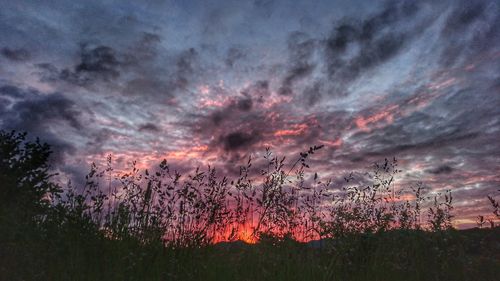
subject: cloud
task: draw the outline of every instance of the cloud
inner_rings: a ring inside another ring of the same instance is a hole
[[[156,125],[152,123],[144,123],[146,124],[141,124],[139,127],[139,131],[144,132],[152,132],[154,133],[159,132],[161,131],[159,127]]]
[[[293,94],[293,86],[297,81],[310,75],[316,66],[310,61],[315,51],[315,41],[309,38],[306,34],[299,32],[293,32],[289,37],[288,41],[289,59],[289,67],[280,87],[278,92],[282,95],[289,95]]]
[[[306,87],[303,92],[302,94],[303,98],[304,99],[307,106],[312,106],[314,105],[321,100],[322,96],[322,83],[318,81],[315,82],[311,85]]]
[[[79,55],[79,60],[74,67],[60,70],[57,67],[50,63],[42,63],[36,64],[42,81],[47,82],[55,82],[62,81],[81,86],[92,86],[95,82],[100,81],[108,82],[117,79],[120,75],[120,67],[122,64],[117,57],[116,51],[110,47],[101,45],[96,46],[92,46],[88,44],[81,44]]]
[[[242,90],[241,94],[252,98],[260,102],[263,102],[265,97],[266,99],[270,94],[270,84],[268,80],[259,80],[257,81],[256,81],[251,85]]]
[[[463,31],[466,27],[482,16],[484,11],[486,7],[486,1],[478,1],[472,2],[466,1],[462,1],[461,5],[456,5],[453,10],[448,17],[441,33],[445,36],[450,35],[450,33]]]
[[[83,126],[78,118],[80,112],[75,103],[59,93],[55,93],[44,95],[40,93],[27,93],[20,89],[17,89],[18,94],[28,98],[15,102],[8,111],[3,113],[4,121],[2,126],[21,129],[29,131],[42,131],[41,129],[56,123],[65,123],[75,129],[82,129]]]
[[[457,5],[452,6],[445,23],[441,31],[444,47],[441,52],[440,63],[444,66],[452,66],[458,63],[470,63],[470,61],[464,61],[464,59],[475,57],[486,51],[497,48],[500,37],[500,33],[497,27],[500,22],[500,6],[493,1],[460,1]]]
[[[116,51],[110,47],[101,45],[97,46],[90,46],[87,44],[82,44],[80,51],[80,61],[75,66],[73,70],[65,69],[60,72],[59,77],[62,80],[82,86],[88,85],[94,83],[95,80],[100,81],[112,81],[120,76],[119,68],[121,63],[117,58]]]
[[[253,103],[252,99],[248,97],[240,99],[237,102],[237,107],[242,111],[249,111],[252,109]]]
[[[247,148],[258,140],[258,133],[256,132],[247,133],[245,132],[232,132],[234,133],[230,133],[227,135],[222,137],[223,144],[226,151],[232,151],[240,149]]]
[[[74,154],[76,151],[74,144],[70,143],[66,137],[67,135],[61,129],[67,126],[76,130],[83,130],[84,126],[80,119],[81,112],[74,102],[59,93],[44,94],[32,89],[23,89],[10,85],[3,85],[0,91],[0,97],[5,96],[15,97],[16,99],[6,110],[0,111],[0,128],[10,130],[25,131],[30,133],[30,137],[39,137],[44,141],[52,145],[54,153],[51,161],[62,165],[66,153]],[[56,128],[60,130],[57,133]]]
[[[3,85],[1,86],[0,87],[0,95],[7,97],[16,99],[29,98],[34,97],[39,95],[38,91],[34,89],[22,89],[16,86],[12,85]]]
[[[31,54],[26,49],[22,48],[17,49],[13,49],[6,47],[5,47],[1,49],[1,54],[6,58],[13,61],[20,62],[29,60],[31,58]]]
[[[120,64],[113,49],[107,46],[103,46],[89,47],[84,43],[81,48],[81,52],[80,56],[81,60],[79,64],[75,68],[75,73],[95,73],[99,75],[105,79],[110,78],[115,78],[119,76],[119,73],[116,69]]]
[[[334,81],[329,91],[330,95],[339,96],[349,95],[348,89],[349,85],[365,74],[389,61],[399,55],[406,48],[410,47],[410,43],[427,29],[434,22],[435,17],[420,12],[422,4],[415,1],[389,1],[382,10],[363,19],[345,18],[336,22],[329,36],[323,42],[323,56],[328,81]]]
[[[96,92],[101,92],[105,88],[111,91],[120,93],[126,96],[137,97],[156,101],[161,100],[166,104],[171,103],[177,93],[187,91],[200,72],[201,64],[198,51],[194,48],[187,48],[178,52],[166,55],[159,55],[158,51],[162,38],[157,34],[146,32],[141,32],[137,40],[133,42],[128,46],[113,47],[105,45],[86,42],[81,44],[78,53],[79,59],[70,67],[59,67],[50,62],[36,63],[40,81],[56,85],[69,84],[84,88]],[[156,61],[158,57],[162,59],[161,63]]]
[[[189,48],[181,53],[177,59],[176,64],[176,86],[182,89],[186,89],[189,83],[189,78],[194,74],[197,69],[197,65],[198,53],[194,48]]]
[[[449,174],[453,172],[454,170],[454,168],[450,166],[446,165],[442,165],[433,169],[426,171],[432,174],[437,174],[435,175],[444,174]]]
[[[247,56],[246,52],[241,48],[232,46],[234,47],[230,47],[227,52],[225,62],[226,65],[231,68],[239,61],[246,58]]]

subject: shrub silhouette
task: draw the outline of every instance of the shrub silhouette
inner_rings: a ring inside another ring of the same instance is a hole
[[[20,134],[13,131],[9,133],[0,130],[0,178],[1,186],[0,190],[1,210],[2,217],[10,215],[20,215],[22,220],[31,219],[46,212],[50,204],[49,198],[61,190],[58,186],[50,182],[51,175],[47,164],[48,158],[51,153],[49,145],[40,143],[39,139],[33,142],[26,141],[26,133]]]

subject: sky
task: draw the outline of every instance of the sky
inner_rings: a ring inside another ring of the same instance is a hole
[[[258,157],[268,146],[278,154],[292,157],[314,145],[325,145],[314,159],[313,167],[323,177],[339,177],[351,171],[366,170],[373,163],[396,157],[402,170],[398,180],[410,184],[421,181],[435,192],[451,189],[455,199],[456,225],[472,225],[477,215],[489,213],[486,195],[495,195],[500,185],[500,3],[496,1],[362,1],[358,0],[312,1],[257,0],[253,1],[16,1],[0,0],[0,129],[26,131],[53,145],[53,167],[69,178],[82,179],[92,161],[100,161],[110,153],[118,167],[137,159],[139,168],[145,168],[165,158],[180,170],[211,164],[230,175],[250,155]]]

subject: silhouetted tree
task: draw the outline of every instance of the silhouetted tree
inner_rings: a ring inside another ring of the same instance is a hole
[[[41,143],[38,138],[33,142],[26,140],[26,133],[21,133],[0,131],[0,217],[4,219],[16,217],[20,221],[30,220],[44,214],[50,206],[49,198],[60,190],[58,186],[50,181],[52,175],[49,171],[48,159],[51,153],[49,145],[45,143]]]

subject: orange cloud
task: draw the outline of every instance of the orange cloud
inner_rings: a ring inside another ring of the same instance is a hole
[[[227,105],[230,101],[229,98],[219,96],[215,98],[201,98],[199,101],[198,106],[199,108],[216,107],[223,107]]]
[[[450,78],[443,81],[439,81],[431,83],[430,82],[429,89],[434,90],[440,90],[451,86],[457,82],[457,79],[453,77]]]
[[[283,130],[279,130],[274,133],[274,136],[282,137],[287,136],[298,136],[304,134],[308,129],[308,125],[306,124],[294,124],[293,126],[292,124],[292,129]]]
[[[370,124],[378,123],[379,122],[385,120],[387,124],[392,124],[394,120],[394,115],[399,106],[397,105],[393,105],[383,110],[382,111],[371,116],[363,117],[363,116],[355,118],[355,123],[358,128],[363,131],[368,132],[372,130],[369,127]]]
[[[208,146],[204,145],[198,145],[200,146],[196,146],[182,150],[171,151],[166,154],[166,159],[174,159],[178,160],[187,159],[199,158],[200,157],[202,152],[204,152],[208,150]]]
[[[336,139],[338,140],[333,141],[319,140],[319,142],[326,145],[331,147],[338,148],[342,146],[343,142],[341,138]]]
[[[204,95],[208,95],[210,92],[210,87],[207,85],[201,85],[198,89],[199,92]]]
[[[290,103],[293,99],[293,97],[291,96],[287,96],[276,94],[274,92],[264,100],[264,104],[261,106],[265,109],[269,109],[272,108],[277,105],[281,105],[286,103]]]

